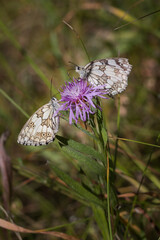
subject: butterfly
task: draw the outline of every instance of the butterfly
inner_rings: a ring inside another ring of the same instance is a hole
[[[59,116],[54,116],[54,115],[56,111],[60,106],[56,98],[52,98],[50,102],[44,105],[37,110],[29,119],[23,127],[18,136],[18,140],[17,141],[19,144],[37,146],[41,145],[45,145],[55,140],[55,135],[58,131],[59,127]]]
[[[109,59],[105,59],[95,60],[87,64],[86,66],[82,67],[76,65],[75,70],[80,76],[80,78],[85,79],[92,85],[95,86],[100,86],[101,88],[106,90],[106,94],[107,94],[112,97],[124,91],[126,88],[128,84],[128,76],[131,71],[132,67],[129,63],[127,58],[107,58]]]

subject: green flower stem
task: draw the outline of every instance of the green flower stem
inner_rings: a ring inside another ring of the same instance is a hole
[[[103,117],[103,113],[101,111],[101,115],[100,113],[99,116],[97,112],[97,129],[96,131],[94,130],[99,137],[99,145],[101,152],[104,156],[106,160],[105,164],[106,172],[106,177],[107,183],[108,184],[104,183],[107,188],[107,208],[108,222],[109,230],[110,240],[113,240],[113,236],[112,232],[111,221],[110,202],[110,170],[109,157],[110,155],[108,151],[109,150],[107,146],[109,145],[107,144],[106,146],[106,141],[103,137],[102,130],[104,126],[105,128],[105,121]],[[108,143],[108,139],[107,137],[107,141]]]
[[[109,158],[107,155],[107,203],[108,217],[109,230],[110,236],[110,240],[113,240],[112,229],[111,224],[111,220],[110,205],[110,185],[109,176],[110,178],[109,171]]]
[[[117,160],[118,144],[118,140],[120,127],[120,98],[118,95],[118,106],[117,121],[117,138],[115,144],[115,153],[114,158],[113,169],[115,173],[116,164]]]

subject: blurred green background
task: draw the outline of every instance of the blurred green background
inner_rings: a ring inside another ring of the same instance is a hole
[[[74,162],[59,151],[55,143],[39,148],[21,146],[17,144],[17,136],[27,119],[23,112],[24,111],[30,116],[38,108],[49,101],[53,93],[59,99],[58,91],[65,82],[69,80],[69,76],[78,76],[71,70],[72,66],[69,61],[82,66],[90,62],[82,44],[82,40],[91,60],[103,58],[120,57],[127,57],[133,66],[129,79],[128,89],[120,97],[120,126],[119,137],[131,139],[152,144],[157,144],[156,140],[160,131],[160,69],[159,65],[160,59],[160,12],[156,13],[137,21],[135,19],[155,11],[159,9],[159,1],[140,1],[79,1],[31,0],[8,1],[0,0],[0,9],[0,134],[9,129],[11,133],[6,145],[7,152],[11,159],[13,170],[13,194],[11,204],[11,211],[15,223],[21,226],[32,229],[39,229],[59,226],[58,230],[78,237],[82,239],[102,239],[98,230],[95,226],[90,208],[79,202],[67,193],[63,194],[63,189],[59,188],[59,183],[48,165],[48,161],[52,161],[77,181],[80,174],[74,166]],[[119,141],[119,148],[117,160],[117,178],[116,187],[119,194],[136,192],[151,151],[153,151],[152,158],[140,192],[145,193],[139,196],[137,208],[142,208],[143,212],[135,213],[133,223],[133,235],[131,239],[157,239],[160,231],[160,179],[160,150],[143,144],[124,141]],[[113,156],[115,147],[115,138],[117,130],[117,98],[103,101],[103,108],[110,137],[111,149]],[[59,135],[72,138],[85,144],[90,142],[86,135],[62,120]],[[130,212],[133,198],[119,198],[121,217]],[[41,240],[56,239],[50,236],[23,234],[23,239],[36,239]],[[119,29],[114,29],[131,21],[132,23]],[[63,20],[72,26],[73,30],[66,25]],[[12,239],[18,239],[12,232]],[[134,230],[134,226],[138,229],[138,233]],[[1,186],[1,196],[3,191],[3,186]],[[0,216],[4,218],[2,211]],[[150,221],[154,222],[152,227]]]

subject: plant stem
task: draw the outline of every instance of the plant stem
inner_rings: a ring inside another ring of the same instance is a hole
[[[108,184],[104,183],[107,187],[107,210],[109,231],[110,239],[108,240],[113,240],[112,229],[111,224],[111,220],[110,203],[110,171],[109,156],[110,156],[109,152],[109,148],[108,137],[107,138],[107,145],[106,143],[106,139],[103,139],[102,129],[103,131],[105,128],[105,121],[103,116],[103,112],[97,116],[98,129],[97,131],[99,135],[99,136],[101,151],[103,154],[106,160],[105,162],[105,166],[107,175],[107,183]]]
[[[115,153],[114,157],[113,170],[115,174],[116,163],[117,161],[118,144],[118,140],[120,127],[120,98],[118,95],[118,106],[117,121],[117,138],[115,144]]]
[[[125,240],[127,239],[128,231],[130,225],[130,221],[131,221],[134,209],[137,202],[138,195],[143,181],[145,176],[145,174],[146,172],[152,157],[153,152],[153,148],[151,152],[152,153],[150,153],[148,161],[144,170],[142,176],[137,192],[134,198],[131,211],[129,217],[125,232],[124,236],[124,240]]]
[[[9,96],[4,90],[0,88],[0,93],[8,100],[23,114],[26,118],[29,118],[29,116],[16,102],[10,97]]]
[[[112,232],[111,221],[110,206],[110,186],[109,182],[110,184],[109,177],[109,158],[107,155],[107,204],[108,218],[109,230],[110,236],[110,240],[113,240]]]

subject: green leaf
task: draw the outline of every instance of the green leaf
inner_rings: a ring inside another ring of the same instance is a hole
[[[96,136],[82,127],[81,126],[81,125],[74,123],[73,122],[73,126],[79,129],[87,135],[95,140],[97,140]],[[68,115],[66,111],[62,111],[63,115],[62,117],[61,115],[61,118],[68,122],[69,113]]]
[[[103,126],[101,132],[104,144],[104,146],[106,146],[108,138],[107,131]]]
[[[156,177],[154,173],[152,173],[150,169],[147,169],[146,173],[145,171],[145,176],[149,178],[151,182],[152,181],[153,182],[155,186],[157,186],[160,190],[160,180]],[[145,168],[145,164],[139,160],[135,159],[134,158],[134,162],[142,171],[143,172]]]
[[[95,156],[100,157],[100,154],[93,149],[77,142],[63,138],[64,137],[57,136],[57,139],[61,141],[60,142],[59,144],[63,152],[67,153],[70,156],[78,161],[79,165],[83,170],[89,177],[94,177],[93,174],[95,175],[99,175],[104,176],[105,174],[105,169],[100,163],[95,160]],[[83,146],[84,148],[84,152],[83,150]],[[87,154],[89,155],[85,155],[85,153]],[[83,153],[81,152],[82,151],[83,151]],[[93,155],[94,153],[94,157]]]
[[[77,160],[80,166],[85,172],[88,176],[93,177],[92,174],[101,175],[105,176],[105,171],[104,167],[99,164],[99,163],[95,161],[91,158],[86,156],[86,157],[82,154],[79,152],[78,152],[71,148],[66,146],[63,146],[62,149],[64,151],[69,154],[69,155]]]
[[[57,176],[69,186],[73,191],[79,195],[79,199],[80,198],[86,201],[90,204],[93,203],[102,207],[104,207],[104,205],[102,201],[100,200],[93,194],[84,188],[81,184],[74,180],[68,175],[52,164],[53,165],[50,165],[53,170]]]
[[[83,128],[78,124],[74,124],[75,127],[79,129],[87,135],[95,140],[97,140],[96,136],[90,132]]]
[[[105,214],[104,210],[100,207],[93,204],[92,203],[92,208],[94,215],[96,221],[99,227],[99,228],[101,231],[103,238],[103,240],[109,240],[110,238],[108,227],[108,225]]]
[[[95,150],[93,147],[89,146],[86,145],[75,141],[70,139],[69,140],[64,138],[60,136],[57,136],[57,139],[63,143],[65,143],[63,144],[67,143],[67,145],[84,154],[85,155],[87,155],[93,157],[93,158],[101,161],[102,163],[104,160],[104,156],[102,156],[102,154]]]

